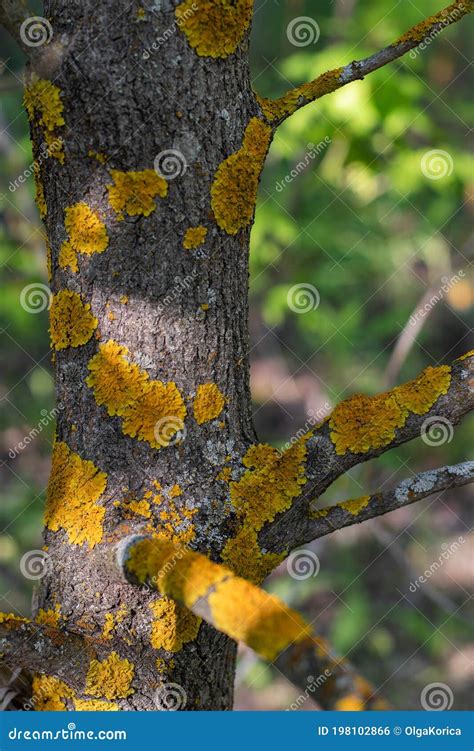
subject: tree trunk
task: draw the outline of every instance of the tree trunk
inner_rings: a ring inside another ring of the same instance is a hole
[[[259,110],[249,80],[247,40],[230,57],[198,56],[174,18],[175,2],[147,5],[143,13],[123,0],[85,0],[80,3],[48,0],[44,11],[64,49],[58,52],[53,88],[42,97],[33,76],[25,97],[36,155],[47,140],[54,157],[43,161],[38,183],[44,190],[47,212],[45,219],[51,255],[52,292],[51,323],[59,414],[56,444],[46,510],[45,544],[51,563],[40,589],[38,607],[70,631],[98,637],[105,634],[109,647],[134,664],[134,694],[119,700],[120,709],[156,709],[156,691],[162,684],[179,683],[186,695],[186,709],[230,709],[232,705],[236,644],[206,624],[193,624],[182,613],[150,608],[158,596],[110,576],[110,557],[116,542],[126,534],[161,532],[217,559],[232,528],[225,483],[216,478],[230,459],[239,459],[254,439],[248,385],[248,252],[251,216],[233,234],[219,227],[211,210],[211,188],[218,165],[242,147],[246,127]],[[133,435],[124,417],[103,403],[91,382],[90,361],[109,340],[127,348],[126,357],[153,381],[177,385],[155,401],[143,402],[137,408],[147,427]],[[204,242],[196,249],[182,246],[187,229],[202,226],[208,230]],[[77,469],[76,517],[60,507],[75,485],[66,476]],[[199,385],[215,384],[219,390],[202,390],[201,411],[192,407]],[[85,472],[93,473],[104,494],[89,492]],[[130,187],[116,173],[146,172]],[[64,150],[54,152],[56,138],[63,138]],[[78,332],[77,315],[83,316],[85,332]],[[57,296],[67,289],[81,298]],[[160,183],[153,165],[167,180]],[[46,125],[48,107],[53,127]],[[220,393],[226,401],[220,412]],[[181,396],[187,411],[183,420]],[[157,634],[152,647],[149,633]]]

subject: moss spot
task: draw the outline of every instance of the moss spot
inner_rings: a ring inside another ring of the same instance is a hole
[[[83,303],[80,295],[70,290],[62,290],[52,296],[50,311],[50,334],[52,347],[57,350],[84,345],[91,339],[99,323],[90,311],[90,305]]]
[[[88,255],[104,252],[108,246],[109,240],[106,227],[96,212],[82,201],[65,209],[65,228],[69,238],[61,244],[59,256],[59,265],[63,268],[70,267],[73,272],[78,272],[78,261],[77,254],[82,253]]]
[[[219,416],[225,404],[225,399],[216,384],[212,383],[199,385],[197,389],[193,407],[194,409],[194,415],[196,422],[200,425]]]
[[[235,51],[242,40],[250,24],[253,6],[253,0],[186,0],[177,7],[175,12],[178,25],[185,33],[189,43],[198,55],[216,58],[226,58]]]
[[[59,87],[45,79],[40,79],[25,88],[24,99],[24,105],[31,123],[39,125],[42,129],[44,139],[48,147],[48,154],[57,158],[60,163],[64,163],[64,152],[62,142],[55,131],[66,123],[63,116],[64,108]]]
[[[108,186],[110,206],[117,212],[119,221],[124,218],[125,213],[131,216],[149,216],[156,208],[156,196],[163,198],[167,195],[168,187],[166,180],[151,169],[125,172],[111,169],[111,175],[114,182]]]
[[[218,226],[228,234],[233,235],[250,224],[254,213],[259,179],[271,140],[272,131],[269,125],[256,118],[252,118],[246,129],[242,147],[236,152],[223,161],[217,169],[211,191],[211,205]]]
[[[206,238],[208,231],[206,227],[200,225],[195,227],[191,227],[186,230],[183,241],[183,247],[186,249],[193,249],[203,244]]]
[[[105,660],[101,661],[95,659],[91,660],[86,679],[85,693],[92,696],[101,697],[108,699],[125,698],[134,693],[134,689],[130,688],[134,675],[134,665],[126,659],[121,659],[114,650]]]
[[[149,605],[154,617],[152,625],[151,638],[151,643],[154,649],[164,649],[171,652],[177,652],[181,650],[184,644],[195,639],[199,630],[201,623],[201,619],[197,617],[187,609],[183,607],[171,599],[165,597]]]
[[[105,508],[98,506],[97,502],[106,489],[107,477],[105,473],[99,471],[93,462],[82,459],[79,455],[72,452],[65,442],[56,442],[53,450],[51,475],[48,486],[45,515],[45,525],[54,532],[61,528],[66,531],[70,543],[81,545],[88,542],[91,549],[102,540]]]

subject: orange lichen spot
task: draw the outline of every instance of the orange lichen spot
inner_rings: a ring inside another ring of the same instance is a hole
[[[181,496],[183,494],[183,490],[179,484],[174,484],[168,493],[169,498],[173,498]]]
[[[364,711],[365,708],[365,704],[362,698],[356,694],[348,694],[348,695],[340,699],[335,703],[334,708],[335,711]]]
[[[73,453],[65,442],[56,442],[53,449],[51,474],[48,486],[45,515],[45,525],[54,532],[62,528],[66,531],[70,543],[81,545],[88,542],[91,549],[102,540],[105,508],[98,506],[97,502],[106,489],[107,477],[105,473],[99,471],[92,461],[84,460],[77,454]]]
[[[189,43],[199,56],[206,56],[216,58],[226,58],[235,51],[242,40],[249,26],[252,16],[253,0],[186,0],[177,6],[175,13],[178,25],[185,33]]]
[[[56,604],[54,609],[49,609],[45,610],[40,608],[36,617],[36,622],[41,625],[49,626],[54,628],[58,627],[61,615],[60,608],[59,604]]]
[[[181,650],[184,644],[195,639],[201,624],[201,619],[168,597],[164,597],[149,605],[154,617],[151,630],[151,643],[154,649],[164,649],[171,652],[177,652]]]
[[[24,105],[31,123],[39,125],[42,129],[44,138],[48,148],[48,154],[58,159],[60,163],[64,163],[64,153],[62,141],[57,135],[56,130],[65,124],[63,113],[64,108],[59,87],[45,79],[39,79],[25,88],[24,97]]]
[[[369,494],[355,499],[351,499],[337,504],[338,506],[352,515],[357,515],[361,510],[367,506],[371,498]]]
[[[80,202],[65,209],[65,228],[69,238],[61,244],[59,256],[59,265],[63,268],[70,267],[73,272],[78,272],[78,261],[77,254],[82,253],[88,255],[104,252],[108,246],[109,242],[106,226],[97,213],[84,202]]]
[[[272,132],[271,127],[257,118],[251,118],[245,132],[242,147],[236,152],[223,161],[217,169],[211,189],[211,205],[217,225],[228,234],[233,235],[250,224],[254,213],[259,179],[271,140]]]
[[[86,380],[87,385],[93,389],[97,404],[106,406],[109,416],[119,415],[123,420],[122,429],[125,434],[147,442],[154,448],[161,448],[170,444],[183,426],[186,409],[182,396],[175,383],[149,380],[149,374],[128,360],[129,351],[112,340],[99,347],[99,352],[90,360],[88,367],[91,373]]]
[[[98,700],[92,700],[74,699],[74,709],[77,711],[119,711],[119,707],[117,703]]]
[[[217,628],[236,640],[244,642],[266,660],[272,661],[290,644],[300,642],[311,634],[310,627],[298,614],[288,608],[279,600],[240,578],[233,577],[218,584],[208,599],[213,622]]]
[[[193,405],[195,421],[200,425],[219,416],[225,404],[225,399],[223,395],[216,384],[212,383],[198,385]]]
[[[92,696],[101,697],[108,699],[125,698],[134,693],[134,689],[130,688],[134,675],[134,665],[126,659],[121,659],[114,650],[107,658],[102,661],[95,659],[91,660],[86,679],[85,693]]]
[[[111,206],[118,215],[118,219],[122,220],[126,213],[130,216],[149,216],[156,208],[156,196],[163,198],[167,195],[168,187],[166,180],[151,169],[125,172],[117,170],[111,170],[111,175],[114,182],[108,186],[109,200]]]
[[[208,231],[206,227],[200,225],[195,227],[191,227],[186,230],[183,241],[183,247],[186,249],[193,249],[203,244],[206,238]]]
[[[66,711],[66,705],[63,699],[74,698],[75,692],[64,682],[52,676],[42,674],[34,677],[32,684],[32,696],[35,697],[34,708],[37,711]]]
[[[404,425],[409,414],[423,415],[432,407],[441,395],[447,393],[451,380],[451,370],[449,366],[442,366],[434,368],[430,366],[415,379],[390,391],[370,397],[363,395],[355,395],[336,406],[330,417],[331,438],[336,448],[336,453],[342,455],[349,450],[355,453],[364,453],[372,449],[386,446],[394,439],[396,430]]]
[[[256,95],[257,101],[266,119],[271,123],[277,123],[294,113],[297,109],[337,89],[342,85],[341,76],[344,70],[343,67],[331,70],[323,74],[313,81],[301,85],[290,90],[280,98],[274,100]]]
[[[80,295],[70,290],[61,290],[57,293],[52,295],[50,310],[50,337],[52,347],[57,350],[84,345],[91,339],[98,325],[98,320],[91,314],[91,305],[83,303]]]

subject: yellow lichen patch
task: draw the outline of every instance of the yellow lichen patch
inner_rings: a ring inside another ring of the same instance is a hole
[[[150,554],[153,549],[153,541],[149,539],[145,539],[134,545],[129,552],[128,558],[126,562],[127,570],[134,575],[140,583],[144,583],[149,575],[149,569],[148,562]]]
[[[185,33],[189,43],[198,55],[216,58],[226,58],[235,51],[242,40],[249,26],[252,16],[253,0],[185,0],[175,10],[178,25]]]
[[[364,711],[365,707],[365,704],[361,697],[356,694],[349,694],[336,702],[334,706],[334,711]]]
[[[54,628],[58,627],[61,615],[60,610],[60,606],[56,603],[54,610],[52,609],[45,610],[41,608],[38,612],[36,619],[36,623],[43,625],[50,626]]]
[[[351,499],[337,504],[339,507],[353,515],[357,515],[361,510],[367,506],[371,498],[370,494],[355,499]]]
[[[313,81],[301,85],[290,90],[277,100],[274,100],[256,95],[256,99],[263,113],[269,122],[276,123],[284,119],[292,114],[299,108],[337,89],[342,85],[341,78],[344,68],[338,68],[329,71],[323,74]]]
[[[159,526],[150,530],[153,535],[159,537],[168,539],[177,544],[186,544],[192,541],[195,536],[195,529],[192,520],[198,509],[189,509],[184,506],[177,507],[170,499],[167,509],[163,509],[159,514],[160,522]]]
[[[35,188],[36,188],[35,199],[36,204],[40,214],[41,219],[45,218],[47,214],[47,206],[44,193],[44,188],[39,174],[39,170],[35,168],[34,172]]]
[[[463,355],[458,358],[458,361],[462,361],[472,356],[474,356],[474,350],[470,350]]]
[[[68,240],[64,241],[60,249],[59,258],[59,263],[62,268],[70,267],[73,272],[77,272],[78,268],[77,254],[82,253],[88,255],[104,252],[108,246],[109,240],[106,227],[96,212],[82,201],[65,209],[65,228],[68,235]]]
[[[112,633],[115,627],[115,619],[113,613],[107,613],[105,616],[105,620],[102,632],[102,638],[106,640],[112,640]]]
[[[326,517],[329,511],[329,508],[322,508],[324,509],[311,510],[310,513],[310,518],[317,519]]]
[[[65,124],[63,113],[63,104],[60,89],[50,81],[45,79],[39,79],[25,88],[24,103],[30,121],[34,124],[38,124],[42,129],[44,138],[48,148],[48,154],[58,159],[60,163],[64,163],[64,152],[61,140],[56,134],[56,130]]]
[[[90,311],[90,305],[83,303],[80,295],[70,290],[61,290],[57,293],[52,295],[50,310],[50,332],[51,344],[54,349],[59,350],[69,347],[75,347],[85,344],[91,339],[99,323]]]
[[[404,425],[409,414],[423,415],[432,407],[441,395],[447,393],[451,379],[450,366],[442,366],[435,368],[430,366],[416,379],[387,392],[370,397],[363,395],[355,395],[336,406],[330,417],[331,438],[336,448],[336,453],[341,455],[349,450],[355,453],[364,453],[372,449],[386,446],[394,439],[396,430]]]
[[[201,619],[197,617],[187,609],[167,597],[163,598],[149,605],[154,617],[151,630],[151,643],[154,649],[164,649],[171,652],[177,652],[181,650],[184,644],[195,639],[201,624]]]
[[[219,227],[228,234],[233,235],[250,224],[255,208],[259,179],[270,143],[272,132],[271,127],[257,118],[252,118],[247,126],[241,148],[222,162],[216,172],[211,191],[211,204],[215,219]]]
[[[8,626],[8,622],[21,623],[27,623],[29,619],[19,616],[17,616],[12,613],[6,613],[0,612],[0,624],[5,624]]]
[[[148,501],[144,499],[140,500],[134,500],[127,502],[129,503],[124,504],[124,508],[126,511],[130,511],[137,515],[141,516],[145,518],[151,518],[151,510],[150,505]]]
[[[117,212],[119,221],[124,218],[125,213],[131,216],[141,215],[148,216],[156,209],[156,196],[163,198],[167,195],[168,188],[167,181],[152,169],[124,172],[116,170],[111,170],[111,175],[114,182],[108,186],[110,206]]]
[[[77,711],[119,711],[119,707],[116,703],[98,700],[90,700],[74,699],[74,709]]]
[[[101,697],[108,699],[125,698],[134,693],[134,689],[130,688],[134,675],[134,669],[133,664],[126,659],[121,659],[114,650],[105,660],[101,661],[95,659],[91,660],[86,679],[85,693],[92,696]]]
[[[252,528],[244,524],[235,537],[228,540],[221,554],[222,559],[229,568],[235,573],[256,584],[261,583],[268,575],[286,556],[286,551],[280,554],[270,553],[262,553],[258,545],[257,532]]]
[[[199,425],[216,418],[220,415],[225,404],[225,399],[223,395],[216,384],[212,383],[206,383],[198,386],[193,406],[195,419]]]
[[[310,628],[298,614],[288,608],[276,598],[255,587],[242,579],[233,577],[218,584],[208,599],[213,622],[217,628],[233,638],[244,642],[265,659],[272,661],[290,644],[299,642],[310,635]]]
[[[230,571],[204,557],[184,548],[178,548],[174,545],[169,545],[165,542],[157,541],[147,549],[147,566],[149,575],[155,583],[156,588],[163,594],[183,602],[185,606],[191,609],[198,599],[207,595],[210,589],[220,582],[232,575]]]
[[[99,347],[99,353],[90,360],[88,367],[91,373],[86,380],[87,385],[93,389],[95,398],[99,405],[105,405],[110,416],[119,415],[123,420],[122,429],[125,434],[147,442],[154,448],[161,448],[170,444],[183,426],[186,409],[182,396],[174,382],[166,383],[150,380],[147,372],[127,360],[129,350],[110,340]]]
[[[183,494],[183,490],[179,484],[174,484],[171,488],[168,493],[169,498],[173,498],[181,496]]]
[[[200,225],[195,227],[191,227],[186,230],[183,241],[183,247],[186,249],[193,249],[203,244],[206,238],[208,231],[206,227]]]
[[[107,476],[90,461],[84,460],[77,454],[73,453],[65,442],[56,442],[53,451],[51,473],[47,493],[45,520],[46,526],[54,532],[62,528],[66,531],[70,543],[81,545],[88,541],[90,549],[102,540],[105,508],[95,505],[106,489]]]
[[[38,675],[33,678],[32,687],[32,696],[35,698],[34,707],[35,711],[66,711],[66,705],[63,700],[67,698],[72,698],[76,695],[74,691],[62,681],[52,676],[44,675]]]

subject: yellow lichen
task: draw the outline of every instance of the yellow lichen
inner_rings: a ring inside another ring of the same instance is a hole
[[[186,544],[192,541],[195,536],[195,529],[192,523],[193,516],[198,512],[197,508],[189,509],[184,506],[178,508],[170,499],[167,509],[163,509],[159,514],[160,522],[158,526],[150,529],[151,534],[156,537],[165,538],[170,540],[177,544]]]
[[[216,172],[211,190],[211,204],[215,219],[219,227],[228,234],[233,235],[250,224],[254,213],[259,179],[270,143],[272,132],[271,127],[257,118],[252,118],[247,126],[241,148],[222,162]]]
[[[370,494],[355,499],[351,499],[337,504],[339,507],[348,512],[352,515],[357,515],[361,510],[367,506],[371,498]]]
[[[63,268],[70,267],[73,272],[78,272],[78,261],[77,254],[82,253],[88,255],[104,252],[108,246],[109,240],[106,227],[99,215],[84,202],[80,202],[65,209],[65,228],[69,238],[61,244],[59,256],[59,265]]]
[[[458,358],[458,361],[462,361],[472,356],[474,356],[474,350],[470,350],[463,355]]]
[[[117,212],[119,221],[124,218],[125,213],[131,216],[141,215],[148,216],[156,209],[156,196],[163,198],[167,195],[168,187],[166,180],[151,169],[146,170],[124,172],[116,170],[111,170],[111,175],[114,182],[108,186],[109,200],[111,206]]]
[[[51,344],[54,349],[59,350],[69,347],[76,347],[87,343],[91,338],[98,325],[98,321],[90,311],[90,305],[83,303],[80,295],[70,290],[62,290],[52,296],[50,310],[50,330]]]
[[[219,583],[209,596],[208,601],[211,610],[212,620],[216,627],[233,638],[244,642],[266,660],[273,661],[288,645],[301,641],[310,635],[310,628],[298,614],[288,608],[276,598],[259,589],[242,579],[233,577]]]
[[[236,536],[228,540],[222,552],[222,559],[230,568],[234,572],[246,579],[256,584],[261,583],[268,575],[287,556],[286,551],[280,554],[272,553],[263,553],[260,549],[258,543],[257,532],[246,524],[244,524]]]
[[[186,249],[193,249],[203,244],[206,238],[208,231],[206,227],[200,225],[195,227],[191,227],[186,230],[183,241],[183,247]]]
[[[249,26],[252,16],[253,0],[186,0],[178,5],[175,11],[178,26],[184,31],[190,45],[198,55],[216,58],[226,58],[235,51],[242,40]]]
[[[173,498],[181,496],[183,494],[183,490],[179,484],[174,484],[171,488],[168,493],[169,498]]]
[[[130,501],[124,505],[124,509],[145,518],[151,518],[151,510],[149,502],[145,498],[140,500],[134,500]]]
[[[341,86],[341,75],[344,69],[338,68],[329,71],[323,74],[313,81],[301,85],[290,90],[277,100],[274,100],[256,95],[257,102],[266,118],[270,123],[277,123],[294,113],[297,109],[335,90]]]
[[[102,638],[106,640],[112,640],[112,633],[115,627],[115,621],[113,613],[107,613],[105,616],[105,620],[102,632]]]
[[[396,430],[404,425],[410,413],[423,415],[432,407],[440,396],[448,391],[451,380],[451,370],[449,366],[442,366],[434,368],[430,366],[416,379],[387,392],[370,397],[363,395],[355,395],[336,406],[330,417],[329,423],[331,430],[330,436],[336,448],[336,453],[342,455],[349,450],[355,453],[364,453],[372,449],[385,446],[394,440]]]
[[[356,694],[348,694],[348,695],[340,699],[335,703],[334,708],[335,711],[364,711],[365,707],[365,704],[361,697]]]
[[[60,606],[56,603],[54,610],[52,609],[45,610],[41,608],[38,612],[36,619],[36,623],[43,625],[50,626],[57,629],[61,615],[60,610]]]
[[[42,182],[39,174],[39,170],[35,168],[34,172],[35,188],[36,188],[35,197],[35,201],[40,214],[41,219],[45,218],[47,214],[47,206],[45,198],[43,183]]]
[[[198,385],[193,405],[195,421],[200,425],[219,416],[225,404],[225,399],[223,395],[216,384],[212,383]]]
[[[62,528],[66,531],[70,543],[81,545],[88,541],[90,549],[102,540],[105,508],[95,505],[106,489],[107,475],[99,471],[92,461],[84,460],[77,454],[73,453],[65,442],[56,442],[53,450],[51,474],[48,486],[45,515],[45,525],[54,532]]]
[[[184,644],[195,639],[201,624],[202,620],[167,596],[149,605],[154,617],[151,632],[151,643],[154,649],[164,649],[171,652],[177,652],[181,650]]]
[[[74,709],[77,711],[119,711],[119,707],[116,703],[98,700],[92,700],[74,699]]]
[[[24,623],[28,622],[28,619],[20,616],[18,616],[12,613],[8,613],[0,612],[0,624],[8,624],[8,622],[19,622]]]
[[[59,87],[45,79],[39,79],[25,88],[24,103],[28,116],[31,122],[40,126],[46,143],[48,147],[48,154],[58,159],[60,163],[64,163],[64,153],[62,141],[57,135],[56,130],[65,124],[63,113],[64,108]]]
[[[101,662],[95,659],[91,660],[86,679],[85,693],[92,696],[101,697],[108,699],[125,698],[134,693],[134,689],[130,688],[134,675],[134,665],[126,659],[121,659],[114,650],[108,657]]]
[[[66,705],[64,699],[75,697],[75,692],[62,681],[52,676],[42,674],[34,677],[32,684],[32,695],[35,699],[33,708],[37,711],[66,711]]]
[[[176,433],[183,428],[186,409],[182,396],[175,383],[150,380],[148,373],[127,360],[129,350],[110,340],[99,347],[99,353],[92,358],[88,365],[91,374],[86,380],[87,385],[93,389],[97,404],[106,406],[109,415],[122,417],[122,429],[125,434],[147,442],[154,448],[158,449],[168,445],[175,439]]]

